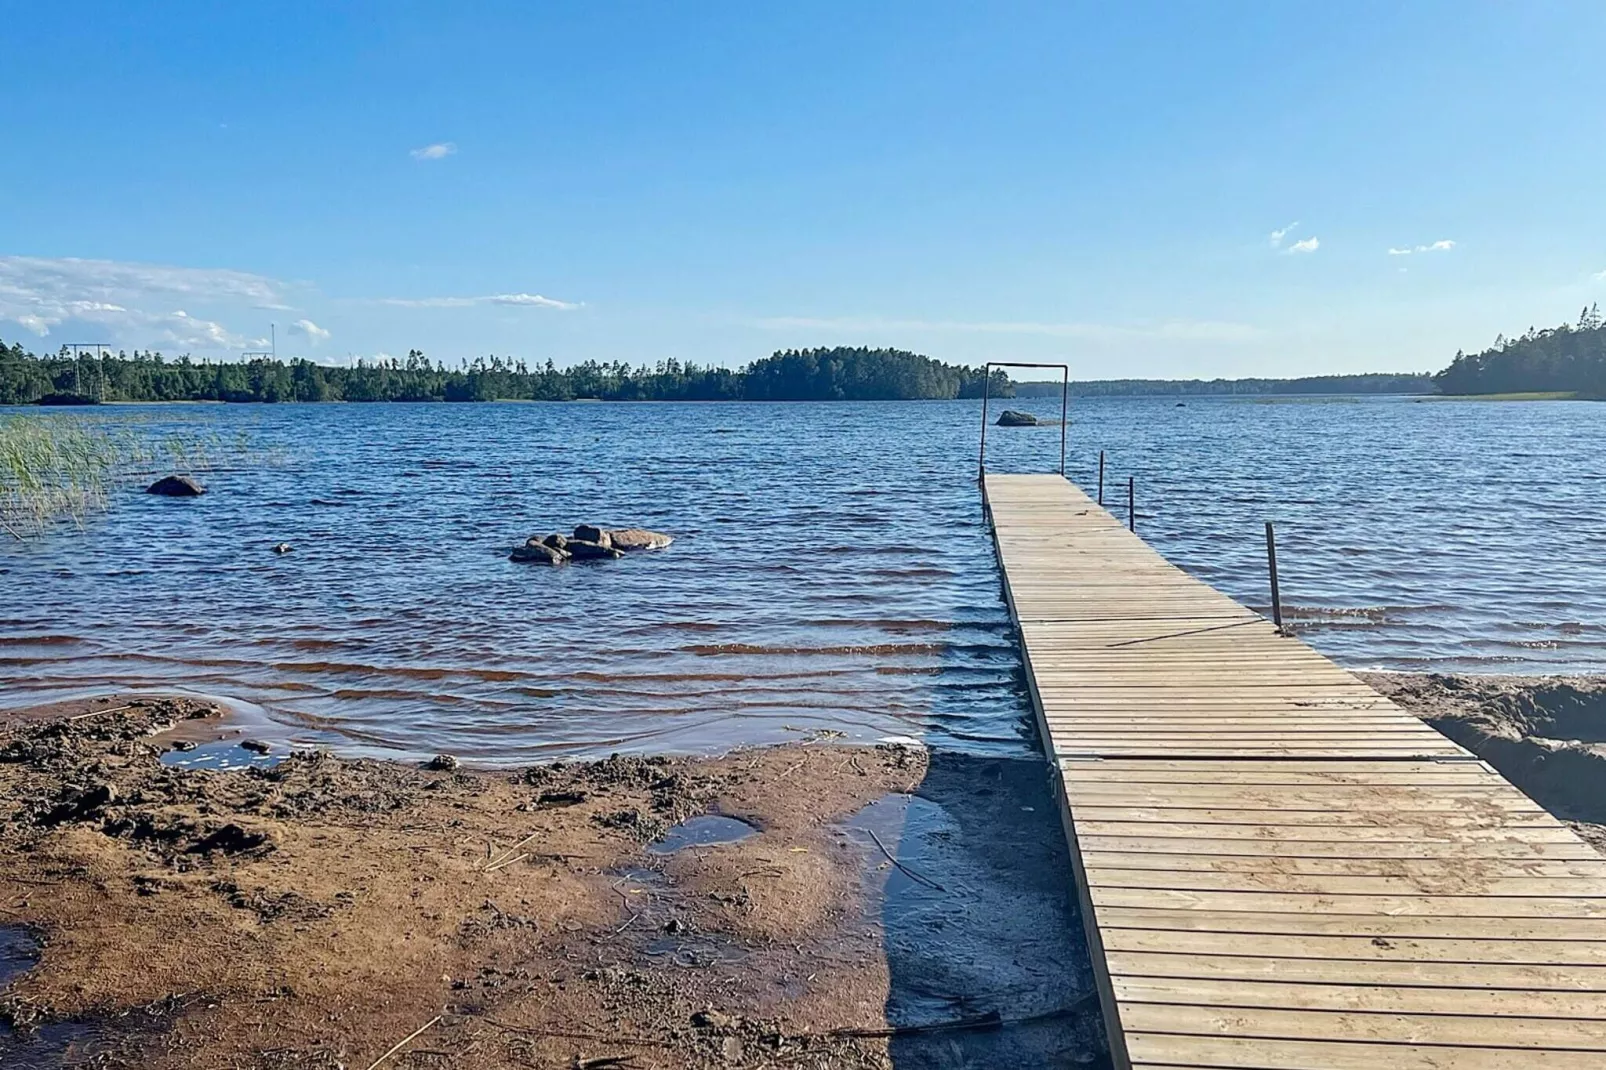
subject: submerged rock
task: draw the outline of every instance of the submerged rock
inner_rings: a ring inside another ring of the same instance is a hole
[[[568,561],[571,555],[567,550],[549,546],[532,538],[532,540],[521,546],[514,547],[509,555],[509,559],[516,562],[542,563],[552,565],[558,565]]]
[[[662,533],[639,528],[623,528],[619,529],[609,529],[605,533],[608,537],[607,544],[620,551],[653,550],[665,548],[673,542],[673,536]]]
[[[191,477],[182,475],[170,475],[158,480],[147,487],[145,492],[164,496],[185,497],[199,496],[205,493],[205,488]]]
[[[1006,410],[1001,413],[996,422],[996,426],[1036,426],[1039,421],[1035,415],[1014,410]]]
[[[566,548],[567,553],[575,560],[604,559],[616,559],[624,556],[621,551],[603,543],[575,538],[567,541]]]
[[[293,548],[289,543],[283,542],[275,544],[272,548],[272,552],[282,555],[291,552]]]

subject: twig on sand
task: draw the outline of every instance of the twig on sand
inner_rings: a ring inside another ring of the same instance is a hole
[[[945,887],[911,869],[895,857],[886,847],[872,829],[866,828],[866,831],[886,858],[896,867],[912,879],[933,889],[942,892],[948,891]]]
[[[73,722],[83,719],[109,713],[118,712],[132,708],[132,704],[123,705],[123,706],[94,710],[76,715],[67,718],[68,722]]]
[[[483,1016],[479,1016],[482,1021],[507,1032],[529,1036],[580,1040],[585,1041],[647,1047],[668,1048],[674,1046],[669,1042],[649,1038],[618,1035],[606,1036],[570,1030],[517,1026],[505,1023]]]
[[[484,872],[491,872],[530,857],[526,852],[512,857],[505,858],[484,868]]]
[[[500,854],[496,860],[490,862],[483,868],[487,872],[511,860],[513,855],[547,830],[542,829],[532,833]]]
[[[437,1015],[432,1019],[400,1041],[369,1065],[368,1070],[374,1070],[402,1049],[409,1043],[441,1021],[443,1016]]]

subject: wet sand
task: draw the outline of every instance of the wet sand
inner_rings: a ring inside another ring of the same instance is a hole
[[[144,697],[41,710],[0,730],[0,1062],[8,1066],[264,1067],[751,1067],[1099,1066],[1105,1062],[1084,945],[1069,894],[1064,842],[1042,762],[969,757],[902,746],[842,747],[822,742],[746,750],[715,759],[623,758],[492,772],[244,748],[211,703]],[[172,764],[232,752],[234,770]]]
[[[1498,676],[1384,673],[1361,674],[1372,686],[1487,762],[1532,799],[1569,824],[1588,842],[1606,854],[1606,676]]]

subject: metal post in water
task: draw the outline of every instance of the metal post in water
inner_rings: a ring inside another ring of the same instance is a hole
[[[1284,634],[1282,618],[1274,529],[1273,523],[1268,520],[1265,524],[1265,532],[1271,595],[1271,602],[1274,626],[1279,634]]]
[[[1098,503],[1101,507],[1104,503],[1104,486],[1105,464],[1105,451],[1101,450],[1099,454],[1098,481]]]
[[[980,443],[978,459],[978,484],[985,481],[985,448],[988,419],[988,411],[991,364],[984,365],[983,386]]]
[[[1129,531],[1135,532],[1135,479],[1129,476],[1128,495]]]
[[[1063,370],[1062,393],[1062,410],[1060,456],[1060,473],[1063,479],[1066,475],[1066,448],[1068,421],[1068,364]]]

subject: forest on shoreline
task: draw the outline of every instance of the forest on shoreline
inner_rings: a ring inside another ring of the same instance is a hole
[[[1525,334],[1508,339],[1501,334],[1490,348],[1475,354],[1457,353],[1451,365],[1433,377],[1440,393],[1455,395],[1479,395],[1521,393],[1569,394],[1577,397],[1606,399],[1606,321],[1595,304],[1582,311],[1577,322],[1543,330],[1530,327]]]
[[[563,368],[490,355],[452,368],[414,349],[405,357],[333,366],[302,360],[193,361],[187,354],[172,360],[155,351],[36,354],[0,341],[0,405],[173,401],[273,402],[383,402],[534,400],[680,401],[931,400],[982,396],[982,369],[946,363],[904,350],[837,347],[781,351],[737,369],[668,360],[651,366],[589,361]],[[1575,323],[1496,340],[1489,349],[1473,354],[1458,352],[1450,366],[1435,374],[1385,373],[1276,379],[1152,380],[1129,379],[1070,382],[1073,396],[1391,394],[1475,395],[1529,393],[1606,398],[1606,323],[1592,306]],[[1060,382],[1012,382],[1002,369],[994,369],[988,391],[993,397],[1060,395]]]
[[[359,361],[351,366],[330,366],[299,359],[286,362],[261,357],[242,362],[191,361],[187,355],[170,361],[157,352],[39,356],[0,342],[0,404],[93,404],[105,402],[196,401],[251,402],[454,402],[516,400],[548,401],[887,400],[942,399],[982,396],[982,371],[895,349],[842,348],[781,351],[736,370],[669,360],[653,366],[589,361],[565,368],[490,356],[451,369],[415,350],[402,359]],[[1007,396],[1011,386],[1003,371],[994,372],[992,393]]]

